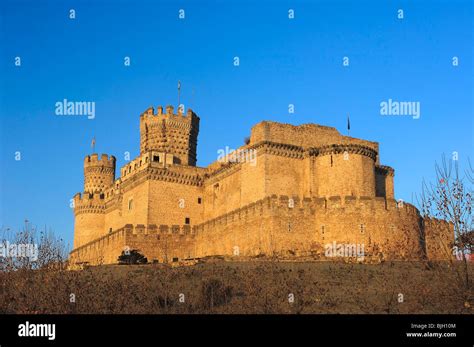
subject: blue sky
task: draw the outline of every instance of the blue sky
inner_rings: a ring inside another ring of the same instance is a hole
[[[139,114],[150,106],[177,104],[177,80],[182,82],[181,101],[201,117],[198,145],[198,166],[205,166],[216,159],[218,149],[240,147],[253,125],[265,119],[294,124],[312,123],[333,126],[346,134],[346,116],[350,114],[352,136],[380,142],[381,162],[395,168],[395,195],[410,202],[414,193],[419,192],[422,179],[433,179],[435,161],[444,153],[458,152],[461,163],[469,157],[474,161],[473,86],[473,4],[469,1],[204,1],[3,1],[0,5],[0,226],[19,229],[26,219],[40,227],[46,226],[72,244],[73,216],[68,200],[83,187],[83,157],[91,152],[91,138],[96,136],[96,152],[116,155],[118,162],[117,168],[125,164],[124,152],[130,151],[132,158],[139,154]],[[55,116],[55,103],[64,99],[96,102],[96,117],[92,120],[84,116]],[[420,102],[421,118],[380,115],[380,102],[388,100]],[[75,20],[69,18],[69,9],[77,11]],[[179,9],[185,9],[185,19],[178,19]],[[288,9],[294,9],[295,19],[288,19]],[[288,114],[288,104],[294,104],[295,114]],[[124,66],[125,56],[131,57],[131,66]],[[403,9],[404,19],[397,19],[398,9]],[[459,66],[453,66],[452,57],[459,57]],[[349,66],[342,66],[344,56],[349,57]],[[21,67],[15,66],[15,57],[21,57]],[[236,55],[240,60],[240,67],[233,66]],[[15,152],[21,152],[21,160],[15,160]]]

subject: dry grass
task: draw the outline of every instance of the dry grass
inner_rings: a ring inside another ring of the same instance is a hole
[[[166,314],[185,313],[281,313],[285,314],[302,313],[347,313],[351,314],[370,313],[473,313],[472,288],[463,288],[458,282],[453,266],[446,263],[431,264],[406,262],[386,263],[376,265],[329,262],[298,263],[294,262],[216,262],[173,268],[162,265],[118,266],[102,266],[79,271],[49,270],[24,270],[8,273],[0,273],[0,313],[128,313],[162,313]],[[289,303],[289,294],[294,294],[294,303]],[[75,294],[75,303],[70,302],[71,294]],[[398,302],[399,294],[403,294],[403,302]],[[471,277],[474,268],[470,263]]]

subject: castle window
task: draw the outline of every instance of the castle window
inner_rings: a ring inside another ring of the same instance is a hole
[[[109,228],[109,233],[112,233],[112,228]]]
[[[190,223],[190,219],[191,218],[187,217],[185,219],[185,224],[189,225]]]
[[[160,160],[160,159],[158,155],[154,155],[153,157],[153,161],[159,162]]]
[[[133,206],[133,199],[130,199],[128,202],[128,210],[132,210]]]
[[[100,199],[104,199],[104,197],[105,197],[103,193],[100,194]]]
[[[322,225],[321,228],[321,232],[323,236],[325,232],[325,225]]]
[[[198,197],[198,204],[201,204],[202,200],[202,198],[200,197]]]
[[[365,225],[364,224],[360,224],[360,232],[361,234],[365,233]]]
[[[173,261],[172,259],[173,262],[178,262],[178,257],[173,257]]]
[[[331,167],[333,167],[333,156],[331,155],[330,157]]]

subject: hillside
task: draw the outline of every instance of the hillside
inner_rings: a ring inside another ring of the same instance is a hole
[[[396,313],[473,313],[473,296],[472,287],[467,291],[460,286],[454,267],[447,263],[392,262],[375,265],[332,262],[226,262],[220,261],[173,268],[157,264],[130,266],[120,265],[94,267],[79,271],[24,271],[0,274],[0,313],[188,313],[281,313],[285,314],[300,313]],[[472,263],[469,275],[473,278],[474,273]]]

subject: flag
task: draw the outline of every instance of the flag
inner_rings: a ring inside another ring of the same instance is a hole
[[[347,128],[349,132],[350,129],[350,119],[348,114],[347,121]]]
[[[181,84],[179,80],[178,82],[178,90],[180,90],[181,86]]]
[[[94,136],[91,143],[91,147],[94,149],[96,141],[95,138],[95,136]]]

